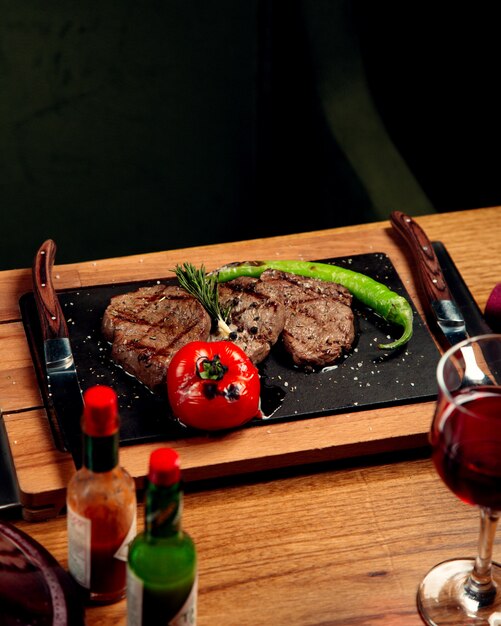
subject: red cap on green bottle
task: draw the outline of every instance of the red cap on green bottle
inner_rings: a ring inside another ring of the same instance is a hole
[[[119,428],[118,402],[116,393],[112,388],[102,385],[97,385],[87,389],[84,393],[84,409],[82,421],[82,429],[88,435],[98,437],[110,436],[115,434]]]
[[[178,453],[173,448],[159,448],[151,453],[150,458],[148,478],[151,483],[161,486],[170,486],[180,481],[181,474],[180,465],[180,461]]]

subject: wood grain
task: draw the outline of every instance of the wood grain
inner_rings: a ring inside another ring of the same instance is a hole
[[[281,424],[274,424],[272,428],[244,429],[215,440],[207,437],[170,442],[180,451],[188,480],[319,462],[329,458],[341,458],[420,446],[426,439],[432,409],[425,403],[407,406],[404,410],[382,409],[324,417],[321,422],[316,418]],[[406,245],[388,222],[376,224],[167,252],[53,267],[53,279],[56,287],[77,287],[166,276],[176,263],[189,260],[196,264],[204,263],[208,270],[234,260],[277,258],[312,259],[382,251],[389,255],[419,311],[423,313],[417,284],[415,262]],[[22,324],[14,321],[0,325],[0,386],[2,408],[21,491],[25,519],[39,520],[59,513],[64,500],[65,481],[73,469],[72,457],[59,453],[53,445],[37,387],[35,374]],[[493,208],[452,214],[427,216],[419,219],[432,240],[442,240],[463,275],[470,271],[470,263],[474,264],[476,274],[469,284],[480,306],[497,279],[488,249],[498,246],[501,227],[501,208]],[[0,273],[0,312],[11,311],[10,318],[18,317],[19,286],[26,287],[18,271]],[[122,461],[140,486],[144,477],[147,458],[153,445],[141,445],[122,449]],[[27,432],[37,445],[36,452],[14,442],[25,442]],[[464,248],[464,240],[470,240],[470,245]]]
[[[409,252],[413,256],[420,281],[420,285],[429,302],[441,300],[453,300],[431,242],[422,228],[409,216],[401,212],[396,211],[391,214],[390,219],[391,223],[406,242],[409,247]]]
[[[32,272],[33,280],[33,288],[34,296],[41,323],[42,336],[44,340],[70,337],[65,318],[57,297],[52,276],[52,271],[55,259],[56,249],[55,243],[51,240],[47,240],[42,245],[36,254]]]
[[[176,442],[187,479],[184,524],[197,542],[200,561],[199,626],[242,626],[273,623],[278,626],[393,626],[421,624],[414,601],[418,583],[430,567],[443,559],[475,554],[478,531],[477,511],[459,502],[441,483],[427,457],[425,443],[434,403],[426,403],[374,411],[364,411],[323,418],[321,431],[309,420],[259,429],[259,438],[244,429],[216,442],[202,436],[195,442]],[[32,497],[26,501],[33,518],[54,516],[42,522],[17,520],[16,524],[46,546],[66,568],[66,519],[62,512],[65,486],[73,470],[69,456],[54,450],[19,312],[18,298],[31,287],[30,270],[0,272],[0,399],[22,490]],[[415,263],[402,241],[386,221],[381,223],[273,238],[55,267],[53,276],[57,289],[165,276],[178,261],[204,262],[209,269],[230,261],[254,258],[321,258],[371,252],[387,252],[421,313]],[[415,218],[432,241],[442,240],[482,311],[493,286],[499,281],[499,243],[501,239],[501,207]],[[126,601],[114,605],[87,609],[87,625],[125,625]],[[135,452],[120,451],[124,462],[141,483],[151,446],[139,446]],[[388,458],[383,441],[401,450]],[[249,474],[249,449],[257,471]],[[499,543],[494,556],[501,559]],[[142,506],[138,525],[142,528]]]
[[[288,477],[271,475],[257,482],[221,486],[185,494],[184,525],[196,542],[199,559],[199,626],[252,626],[266,624],[281,626],[417,626],[422,624],[416,609],[415,596],[419,581],[434,564],[451,557],[475,555],[478,532],[478,515],[475,509],[459,502],[440,482],[428,459],[344,468],[329,465]],[[19,526],[51,551],[63,566],[67,566],[65,517],[59,517],[40,524],[18,522]],[[87,625],[124,625],[126,621],[126,600],[115,605],[87,609]],[[143,528],[143,509],[141,503],[138,525]],[[501,558],[501,549],[497,544],[494,557]]]
[[[0,324],[0,399],[2,412],[7,414],[12,411],[24,410],[44,406],[39,388],[33,363],[24,328],[21,322],[12,322],[7,324]]]

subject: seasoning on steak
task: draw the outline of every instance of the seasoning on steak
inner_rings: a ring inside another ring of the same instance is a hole
[[[346,288],[338,284],[300,276],[274,270],[267,270],[261,275],[260,284],[254,289],[271,297],[283,301],[286,311],[285,325],[282,334],[283,345],[295,364],[301,366],[325,366],[334,363],[343,353],[351,348],[355,337],[354,316],[351,306],[353,296]]]
[[[156,285],[113,297],[105,312],[102,322],[102,331],[106,339],[112,343],[111,356],[116,363],[122,366],[124,370],[136,377],[152,390],[165,383],[167,367],[176,351],[189,342],[197,340],[205,341],[209,339],[211,320],[209,315],[198,301],[178,286],[168,285]]]
[[[337,284],[267,269],[259,278],[241,277],[218,286],[221,309],[231,306],[229,325],[237,337],[230,337],[256,365],[267,357],[273,345],[280,339],[295,364],[299,366],[323,366],[333,364],[344,351],[350,349],[355,337],[354,316],[351,308],[352,296],[347,289]],[[114,361],[153,390],[165,383],[167,368],[175,352],[190,341],[220,339],[211,333],[211,319],[201,304],[177,285],[156,285],[113,297],[105,312],[102,322],[102,331],[105,338],[112,343],[111,355]]]
[[[282,299],[272,297],[259,290],[260,280],[249,277],[241,277],[219,285],[219,301],[222,308],[231,307],[229,320],[230,328],[235,330],[237,336],[233,341],[242,348],[253,363],[257,364],[264,360],[268,355],[272,346],[276,343],[284,327],[286,312]]]

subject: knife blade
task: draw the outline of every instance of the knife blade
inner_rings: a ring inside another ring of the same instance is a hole
[[[438,338],[440,342],[448,347],[454,345],[468,337],[465,319],[459,307],[453,297],[445,279],[443,272],[431,242],[422,228],[411,217],[400,211],[393,211],[390,216],[390,220],[393,227],[402,237],[407,244],[415,260],[421,288],[425,296],[423,303],[424,309],[430,321],[436,325],[441,333]]]
[[[81,436],[80,421],[83,409],[83,398],[76,367],[71,347],[69,333],[66,321],[53,284],[52,273],[56,251],[56,246],[53,240],[49,239],[42,244],[35,257],[32,272],[34,297],[40,321],[43,344],[43,355],[47,385],[47,408],[53,419],[53,423],[57,423],[64,448],[72,453],[77,469],[81,464]]]

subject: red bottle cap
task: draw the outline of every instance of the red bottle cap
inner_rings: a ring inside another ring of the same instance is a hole
[[[82,423],[82,427],[84,432],[89,435],[99,437],[110,436],[116,433],[119,428],[118,401],[115,391],[109,387],[102,385],[97,385],[87,389],[84,393],[84,409]]]
[[[171,448],[159,448],[151,453],[150,460],[148,478],[151,483],[161,486],[170,486],[180,481],[181,474],[180,465],[180,460],[177,452]]]

